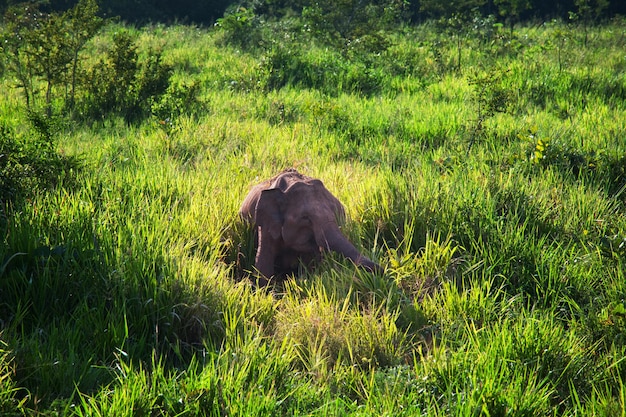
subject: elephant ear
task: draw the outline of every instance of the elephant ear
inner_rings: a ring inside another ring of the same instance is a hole
[[[275,188],[262,191],[256,207],[256,223],[264,233],[268,233],[271,238],[275,240],[280,238],[282,232],[283,218],[284,194],[280,189]]]

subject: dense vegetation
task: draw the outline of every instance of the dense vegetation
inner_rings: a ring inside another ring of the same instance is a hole
[[[330,1],[326,0],[179,0],[175,2],[163,0],[97,0],[103,17],[118,17],[127,23],[144,24],[151,22],[211,25],[227,11],[241,7],[252,10],[267,20],[277,19],[287,14],[300,13],[304,10],[314,11],[320,9],[326,9],[336,14],[349,12],[343,16],[345,21],[353,19],[355,15],[378,8],[400,12],[403,21],[415,22],[434,17],[444,17],[457,16],[476,10],[485,15],[492,14],[504,19],[512,17],[514,21],[536,19],[569,18],[569,13],[584,9],[587,18],[604,18],[626,13],[626,4],[620,0],[555,0],[548,2],[541,0],[353,0]],[[46,10],[62,12],[74,6],[79,0],[30,0],[45,5]],[[4,13],[7,8],[15,4],[23,3],[23,0],[0,0],[0,13]]]
[[[83,0],[74,8],[50,14],[39,9],[12,9],[4,20],[0,114],[0,411],[5,415],[506,415],[522,416],[623,415],[626,404],[626,278],[623,271],[626,252],[626,23],[617,18],[597,27],[582,19],[505,27],[491,16],[471,13],[471,26],[451,18],[407,26],[374,7],[347,26],[334,11],[322,7],[268,22],[253,8],[235,8],[210,29],[179,25],[136,28],[99,19],[94,1]],[[319,179],[345,204],[350,220],[344,230],[363,252],[387,268],[383,276],[370,275],[331,255],[316,269],[266,291],[256,291],[248,278],[254,251],[252,233],[238,221],[237,208],[251,185],[290,166]]]

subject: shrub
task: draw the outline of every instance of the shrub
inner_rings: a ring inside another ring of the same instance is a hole
[[[302,17],[316,38],[337,45],[343,45],[347,41],[351,41],[366,36],[371,36],[377,32],[386,30],[399,20],[404,11],[405,3],[401,1],[390,0],[380,1],[371,1],[343,0],[339,2],[325,0],[321,1],[306,2],[302,12]]]
[[[255,46],[261,43],[262,37],[260,26],[260,18],[254,14],[254,10],[239,6],[232,9],[227,10],[223,17],[217,20],[215,25],[222,31],[224,37],[223,39],[224,43],[243,48],[247,48]]]
[[[18,79],[18,85],[22,88],[27,108],[35,108],[38,101],[42,99],[41,92],[37,87],[39,82],[44,82],[43,97],[47,114],[51,115],[53,102],[57,99],[66,100],[67,107],[73,107],[74,97],[78,83],[80,68],[80,52],[88,41],[93,37],[104,24],[104,20],[96,16],[98,9],[95,0],[80,0],[74,7],[64,13],[45,13],[39,10],[37,3],[26,3],[10,7],[4,17],[5,26],[0,36],[2,51],[7,59],[7,69]]]
[[[113,39],[113,47],[109,49],[105,58],[101,60],[88,74],[86,92],[82,105],[82,116],[89,119],[96,119],[101,118],[108,114],[120,114],[128,124],[138,121],[149,115],[152,104],[167,92],[172,74],[172,67],[163,63],[160,51],[149,51],[148,57],[140,62],[137,47],[129,33],[121,32],[115,35]]]
[[[78,159],[61,155],[56,149],[55,136],[55,131],[58,127],[58,121],[31,111],[28,116],[36,134],[21,138],[6,126],[0,126],[0,207],[30,193],[55,186],[62,180],[73,174],[80,165]]]
[[[200,90],[200,84],[195,83],[177,85],[173,84],[169,84],[165,92],[152,100],[150,111],[160,122],[171,123],[178,117],[186,113],[190,113],[194,114],[200,111],[203,107],[198,98]]]
[[[357,60],[351,60],[336,52],[325,50],[313,50],[306,52],[304,48],[297,45],[284,46],[277,44],[269,50],[261,60],[260,68],[263,75],[262,86],[267,90],[279,89],[288,85],[296,87],[315,89],[331,96],[336,96],[343,92],[371,95],[381,90],[383,74],[378,68],[370,68],[365,64]]]

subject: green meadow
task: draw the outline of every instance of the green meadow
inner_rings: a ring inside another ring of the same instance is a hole
[[[93,109],[104,109],[95,89],[70,116],[29,116],[13,74],[4,65],[0,87],[0,169],[19,180],[20,191],[3,197],[0,215],[0,415],[146,416],[225,415],[548,416],[625,416],[626,401],[626,25],[622,19],[584,29],[558,22],[503,28],[493,25],[463,34],[443,34],[430,22],[339,46],[322,42],[288,19],[243,31],[177,25],[136,28],[109,22],[81,51],[84,67],[94,69],[120,33],[133,40],[140,64],[159,51],[161,64],[171,69],[170,87],[140,119],[126,118],[123,109],[94,115]],[[327,255],[319,266],[262,291],[253,286],[254,237],[238,218],[238,208],[251,186],[289,167],[320,180],[345,205],[349,220],[343,230],[363,253],[385,267],[385,274],[370,275],[339,256]],[[1,158],[27,148],[32,140],[63,169],[52,181],[37,181],[27,161]]]

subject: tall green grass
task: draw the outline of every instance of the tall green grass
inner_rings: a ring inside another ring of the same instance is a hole
[[[133,126],[114,115],[89,126],[72,121],[59,137],[59,152],[81,158],[83,166],[73,185],[35,191],[1,213],[0,300],[0,410],[5,414],[133,415],[623,415],[626,338],[624,258],[626,254],[624,104],[623,25],[616,23],[591,31],[587,49],[573,37],[559,44],[555,25],[519,29],[510,37],[464,39],[461,73],[456,71],[456,46],[425,25],[390,36],[390,47],[372,56],[360,50],[332,51],[301,35],[284,38],[280,48],[243,50],[225,45],[220,32],[183,26],[134,28],[142,52],[161,46],[164,61],[173,66],[175,82],[198,82],[203,111],[177,116],[166,129],[156,116]],[[256,290],[248,278],[254,262],[254,237],[238,219],[237,210],[249,187],[290,166],[319,179],[345,204],[349,219],[343,230],[364,253],[386,267],[385,275],[372,276],[331,254],[319,266],[268,291]],[[480,121],[479,92],[470,79],[475,70],[502,73],[498,87],[509,92],[509,108]],[[3,79],[2,123],[27,136],[15,89]],[[118,26],[109,26],[89,47],[91,55],[103,52]]]

